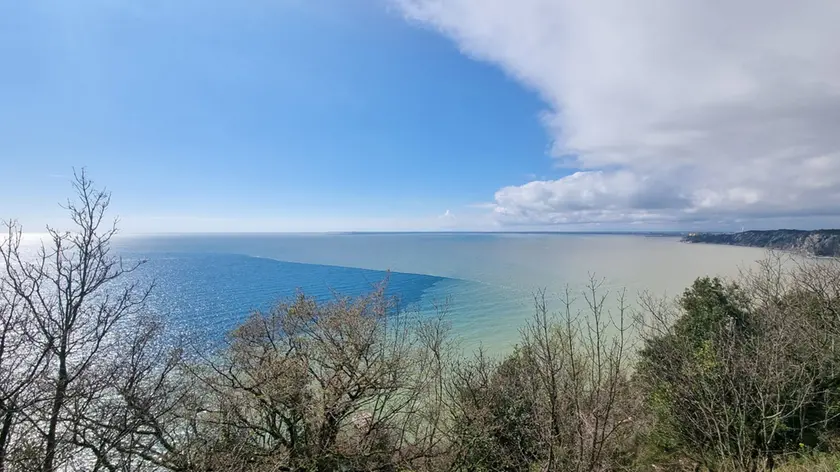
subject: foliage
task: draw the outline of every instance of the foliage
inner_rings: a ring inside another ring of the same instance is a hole
[[[743,285],[725,284],[718,279],[700,278],[680,298],[676,309],[650,302],[646,303],[649,319],[638,371],[650,409],[656,418],[652,439],[659,442],[662,449],[685,455],[709,468],[727,467],[736,470],[771,468],[783,456],[797,452],[801,444],[815,448],[826,447],[826,439],[837,435],[839,354],[835,348],[837,319],[826,316],[822,310],[813,310],[814,302],[794,280],[815,270],[811,265],[789,273],[777,257],[763,262],[760,271],[742,276]]]

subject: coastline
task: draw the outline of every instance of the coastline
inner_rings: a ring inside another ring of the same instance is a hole
[[[803,230],[781,229],[777,230],[747,231],[732,233],[690,233],[681,238],[682,242],[694,244],[712,244],[742,247],[751,247],[790,252],[815,257],[840,257],[840,230],[835,229]]]

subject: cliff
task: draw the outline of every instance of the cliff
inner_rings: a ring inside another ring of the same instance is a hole
[[[749,231],[734,233],[691,233],[683,238],[684,242],[734,245],[793,251],[816,256],[827,256],[840,257],[840,230],[815,230],[811,231],[780,229],[781,230],[757,231]]]

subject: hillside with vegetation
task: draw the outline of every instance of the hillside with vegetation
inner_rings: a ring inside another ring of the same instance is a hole
[[[683,242],[696,243],[705,243],[755,247],[796,252],[814,256],[823,256],[836,257],[840,256],[840,230],[834,229],[813,230],[809,231],[801,230],[779,229],[780,230],[746,231],[734,233],[691,233],[683,238]]]
[[[82,174],[76,179],[77,199],[68,206],[75,231],[52,231],[35,259],[21,255],[21,228],[12,222],[0,247],[3,271],[0,281],[0,471],[170,471],[174,472],[375,471],[698,471],[835,470],[840,436],[840,262],[823,260],[792,265],[772,256],[736,281],[701,277],[673,301],[644,295],[636,304],[625,293],[609,293],[595,277],[581,294],[566,290],[560,312],[549,312],[543,295],[536,294],[534,315],[523,327],[517,348],[500,358],[461,351],[449,332],[446,314],[426,318],[399,311],[381,288],[366,296],[321,303],[303,294],[266,312],[256,312],[214,347],[173,331],[144,308],[152,288],[125,282],[133,269],[111,252],[110,242],[116,230],[106,217],[110,199]]]

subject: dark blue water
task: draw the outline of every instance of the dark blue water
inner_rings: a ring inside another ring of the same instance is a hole
[[[369,293],[387,281],[386,293],[397,300],[401,308],[411,309],[419,304],[424,293],[445,278],[433,276],[315,264],[304,264],[233,254],[195,253],[137,253],[123,252],[128,260],[146,259],[145,263],[132,275],[132,279],[148,284],[155,283],[150,300],[151,309],[182,328],[193,329],[219,334],[230,330],[256,310],[269,310],[275,303],[292,298],[298,290],[323,302],[341,296],[357,296]]]

